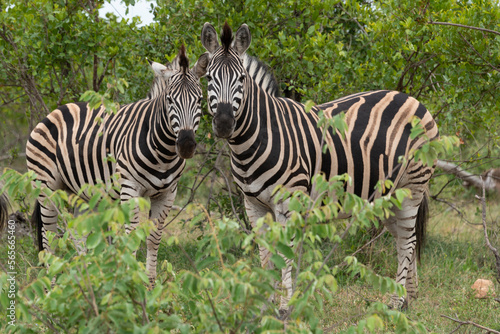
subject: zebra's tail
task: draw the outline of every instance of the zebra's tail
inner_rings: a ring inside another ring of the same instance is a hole
[[[423,247],[425,243],[426,232],[426,228],[428,217],[428,209],[429,211],[428,202],[428,197],[427,193],[425,193],[421,203],[418,210],[416,222],[416,250],[417,260],[419,264],[420,262],[421,254]]]
[[[6,226],[8,217],[8,213],[9,201],[6,195],[4,194],[0,194],[0,235],[1,235]]]
[[[35,203],[35,207],[31,218],[32,226],[36,224],[37,232],[37,238],[39,251],[42,251],[43,249],[42,231],[43,223],[41,217],[41,209],[40,202],[37,200]]]

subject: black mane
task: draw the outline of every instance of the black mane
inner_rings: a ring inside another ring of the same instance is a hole
[[[226,21],[223,27],[223,29],[221,35],[221,42],[225,52],[227,52],[228,51],[233,39],[232,32],[231,28],[230,27]]]
[[[179,65],[182,72],[185,73],[189,70],[189,60],[186,55],[186,50],[184,44],[182,44],[180,48],[178,58],[179,56]]]

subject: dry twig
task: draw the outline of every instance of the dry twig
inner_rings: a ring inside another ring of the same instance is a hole
[[[478,324],[471,321],[464,321],[457,319],[455,319],[445,315],[442,315],[440,316],[451,320],[455,322],[459,323],[459,325],[453,332],[457,331],[461,326],[467,325],[471,325],[480,329],[488,331],[488,333],[499,334],[500,334],[500,332],[483,326]]]

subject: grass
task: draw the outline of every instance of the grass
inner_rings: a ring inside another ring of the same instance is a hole
[[[476,299],[470,286],[479,278],[492,280],[496,286],[496,291],[500,290],[496,281],[493,256],[484,243],[482,226],[468,224],[454,211],[444,204],[433,201],[428,231],[428,241],[423,253],[419,271],[419,298],[411,304],[405,315],[411,320],[421,322],[429,332],[442,333],[450,333],[458,327],[457,323],[441,316],[447,316],[465,321],[470,321],[495,330],[500,330],[500,304],[492,298]],[[339,332],[355,324],[365,316],[371,302],[376,301],[388,302],[390,297],[379,293],[359,280],[354,281],[346,275],[339,278],[339,289],[334,295],[331,303],[325,301],[322,326],[332,332]],[[174,270],[190,269],[190,265],[184,256],[185,251],[192,259],[198,251],[196,241],[203,233],[198,229],[191,229],[184,222],[191,216],[185,212],[165,229],[165,236],[175,236],[180,243],[169,245],[164,241],[159,250],[159,261],[166,259],[173,264]],[[387,233],[357,255],[359,259],[380,274],[394,277],[396,270],[396,255],[394,239]],[[17,251],[17,277],[19,286],[24,286],[35,278],[38,273],[37,262],[37,251],[30,238],[18,238],[16,243]],[[490,238],[493,244],[500,248],[500,237],[493,232],[499,233],[500,206],[494,199],[489,201],[488,214],[488,222],[497,222],[491,226]],[[345,255],[350,254],[371,238],[358,235],[349,240],[330,265],[339,264]],[[469,202],[462,208],[470,222],[480,223],[480,216],[475,215],[477,203]],[[481,333],[480,329],[470,325],[459,328],[458,333]],[[145,249],[144,245],[138,253],[139,260],[145,260]],[[6,243],[2,240],[0,247],[1,254],[6,254]],[[3,264],[5,257],[0,256],[0,260]],[[328,244],[323,247],[328,252]]]
[[[459,324],[442,316],[447,316],[464,321],[470,321],[495,330],[500,330],[500,304],[491,297],[486,299],[475,299],[471,285],[479,278],[488,279],[494,282],[498,291],[493,254],[485,247],[482,226],[468,224],[455,213],[442,204],[433,202],[428,232],[428,240],[418,269],[419,279],[418,299],[413,302],[405,313],[410,320],[421,322],[429,332],[442,333],[452,333]],[[334,332],[343,330],[354,324],[364,316],[371,301],[381,301],[387,303],[390,296],[381,294],[362,284],[348,281],[342,283],[334,298],[334,302],[325,309],[324,327],[329,328]],[[372,267],[378,273],[394,278],[396,271],[396,252],[393,237],[384,236],[372,244],[359,258],[366,257],[365,263]],[[500,206],[493,203],[488,209],[490,221],[496,221],[496,232],[498,233]],[[470,202],[463,210],[470,213],[469,222],[480,223],[479,217],[475,217],[475,206]],[[481,333],[480,329],[470,325],[461,327],[458,333]],[[500,247],[500,238],[491,232],[490,241]]]

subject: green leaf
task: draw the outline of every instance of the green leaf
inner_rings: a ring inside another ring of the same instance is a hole
[[[43,298],[45,294],[44,292],[43,285],[38,281],[34,281],[31,286],[32,288],[38,296],[38,297]]]
[[[137,263],[136,259],[129,253],[127,252],[122,255],[122,259],[125,263],[126,264],[132,268],[135,268],[137,265]]]
[[[273,254],[270,260],[273,262],[277,269],[281,270],[282,269],[286,267],[286,263],[284,259],[279,255],[277,254]]]
[[[216,262],[219,261],[219,258],[215,256],[209,256],[204,259],[199,263],[196,266],[198,270],[199,270],[203,269]]]
[[[65,263],[61,260],[56,258],[52,263],[51,262],[49,268],[48,272],[50,276],[53,276],[59,273],[62,269]]]
[[[91,233],[87,238],[86,243],[86,247],[89,249],[93,249],[97,247],[102,240],[102,234],[99,232],[93,232],[95,233]]]
[[[290,259],[294,259],[295,257],[295,255],[291,247],[290,247],[286,245],[281,242],[278,242],[276,246],[276,249],[287,258]]]
[[[90,209],[93,210],[98,201],[101,199],[101,195],[100,194],[96,194],[92,196],[88,203]]]

